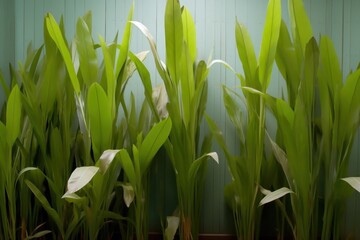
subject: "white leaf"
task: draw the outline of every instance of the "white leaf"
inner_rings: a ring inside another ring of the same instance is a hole
[[[346,182],[353,188],[357,191],[360,192],[360,177],[348,177],[346,178],[345,178],[340,179]]]
[[[178,218],[180,217],[172,216],[168,216],[167,219],[167,228],[165,230],[165,239],[168,240],[173,240],[176,232],[179,226],[180,219]]]
[[[292,193],[293,193],[293,191],[285,187],[284,187],[272,192],[265,189],[264,189],[263,193],[267,193],[265,197],[260,201],[259,206],[261,206],[265,204],[276,200],[282,197],[287,194]]]
[[[86,167],[79,167],[74,170],[71,175],[68,181],[67,188],[68,189],[66,193],[65,194],[73,193],[79,190],[85,186],[86,184],[90,182],[99,169],[100,168],[92,166],[88,166]]]
[[[120,150],[113,150],[109,149],[111,150],[105,150],[100,157],[98,161],[99,167],[100,172],[103,174],[107,171],[108,168],[111,164],[116,155]]]
[[[214,161],[218,164],[219,164],[219,160],[218,155],[216,152],[212,152],[207,154],[206,155],[214,159]]]
[[[127,207],[129,208],[135,197],[135,194],[133,188],[130,184],[131,183],[122,183],[121,185],[123,189],[124,193],[124,201]]]

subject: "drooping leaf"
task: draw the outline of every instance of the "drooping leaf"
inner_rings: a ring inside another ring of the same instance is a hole
[[[9,146],[12,146],[19,135],[21,130],[21,116],[22,116],[21,112],[22,110],[21,93],[19,88],[17,84],[12,90],[9,97],[6,110],[6,126],[7,138]]]
[[[203,155],[191,163],[190,168],[188,173],[189,179],[191,179],[190,183],[191,182],[194,182],[196,177],[196,175],[199,169],[205,162],[208,158],[209,157],[213,159],[217,164],[219,164],[219,160],[218,156],[216,152],[212,152]]]
[[[121,185],[123,189],[123,195],[124,201],[127,207],[129,208],[131,204],[134,200],[135,196],[134,190],[131,184],[127,183],[125,183],[121,184]]]
[[[74,193],[81,189],[88,184],[99,170],[99,168],[97,167],[91,166],[88,166],[84,167],[77,167],[72,173],[69,179],[68,178],[67,191],[63,196],[63,198],[67,194]]]
[[[340,179],[346,182],[354,189],[359,192],[360,192],[360,177],[346,177],[348,178],[344,178]]]
[[[279,189],[272,192],[270,191],[266,192],[266,196],[260,201],[259,206],[261,206],[268,203],[276,200],[286,195],[286,194],[293,193],[293,191],[285,187],[283,187]]]
[[[277,44],[279,36],[281,23],[281,0],[270,0],[268,4],[268,8],[267,10],[264,31],[262,36],[263,36],[259,58],[259,76],[262,87],[262,89],[267,89],[270,82],[270,78],[274,61],[275,59]]]
[[[103,174],[105,173],[115,158],[117,154],[120,150],[105,150],[100,157],[97,164],[99,168],[99,171]]]
[[[163,120],[154,126],[152,128],[143,141],[139,150],[140,158],[140,165],[141,173],[144,173],[146,171],[155,155],[163,144],[164,144],[168,137],[170,133],[172,127],[172,123],[170,118],[166,118],[168,119]]]

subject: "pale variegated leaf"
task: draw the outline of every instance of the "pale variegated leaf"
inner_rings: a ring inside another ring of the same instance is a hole
[[[167,219],[167,226],[165,230],[165,239],[168,240],[173,240],[177,230],[179,226],[180,220],[180,218],[176,216],[168,216]]]
[[[72,173],[68,181],[67,188],[68,189],[66,193],[65,194],[73,193],[79,190],[89,183],[98,171],[100,169],[97,167],[91,166],[87,166],[85,167],[77,167]]]
[[[359,192],[360,192],[360,177],[346,177],[348,178],[344,178],[340,179],[346,182],[354,189]]]
[[[116,155],[120,150],[116,150],[110,149],[109,150],[105,150],[100,157],[98,161],[98,166],[101,173],[104,174],[107,170],[111,164],[114,159]]]
[[[127,207],[129,208],[131,204],[134,200],[135,196],[135,193],[133,188],[130,183],[122,183],[121,185],[123,189],[124,194],[123,195],[124,201]]]
[[[268,190],[264,189],[262,192],[267,195],[260,201],[259,206],[261,206],[268,203],[276,200],[286,195],[286,194],[293,193],[293,191],[285,187],[284,187],[282,188],[281,188],[272,192]]]

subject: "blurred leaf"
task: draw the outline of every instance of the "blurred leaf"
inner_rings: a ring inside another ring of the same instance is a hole
[[[360,177],[346,177],[348,178],[344,178],[340,179],[346,182],[354,189],[359,192],[360,192]]]
[[[191,63],[195,62],[196,56],[196,50],[197,52],[196,43],[196,33],[195,24],[193,19],[189,11],[185,6],[182,11],[182,20],[183,26],[184,40],[187,44],[189,50],[190,56],[190,61]]]
[[[88,166],[84,167],[77,167],[72,173],[69,179],[68,178],[67,191],[63,196],[63,198],[67,194],[74,193],[81,189],[88,184],[99,170],[99,168],[97,167],[91,166]]]
[[[259,206],[261,206],[268,203],[276,200],[286,195],[286,194],[293,193],[293,191],[285,187],[284,187],[272,192],[270,192],[270,191],[263,194],[267,195],[260,201]]]
[[[117,154],[120,150],[105,150],[100,157],[97,163],[98,168],[99,166],[99,171],[103,174],[105,174],[107,170],[111,164],[112,162],[115,158]]]
[[[38,232],[30,236],[26,237],[26,239],[34,239],[43,237],[48,234],[52,232],[53,231],[48,230],[44,230],[39,232]]]
[[[173,240],[175,236],[175,235],[180,223],[180,218],[175,216],[168,216],[167,219],[167,226],[165,230],[165,239],[168,240]]]

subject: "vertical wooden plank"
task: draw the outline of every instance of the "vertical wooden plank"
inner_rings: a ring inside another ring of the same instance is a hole
[[[23,59],[24,53],[24,42],[23,44],[24,36],[24,1],[22,0],[16,0],[15,3],[15,52],[15,62],[16,62],[21,59]]]
[[[26,50],[30,43],[33,47],[34,45],[34,41],[35,35],[34,31],[35,27],[34,21],[35,17],[34,11],[35,9],[33,0],[27,0],[29,1],[25,1],[24,22],[24,42],[25,54],[24,58],[26,58],[27,52],[26,54]]]
[[[74,37],[76,33],[76,25],[77,19],[79,16],[75,14],[75,1],[71,0],[65,0],[64,3],[64,20],[66,28],[66,35],[69,41],[74,38]]]

